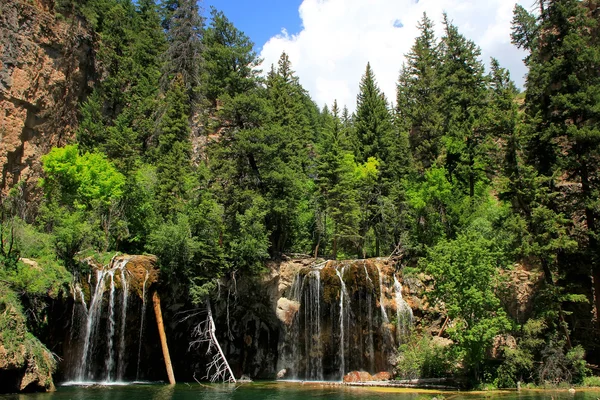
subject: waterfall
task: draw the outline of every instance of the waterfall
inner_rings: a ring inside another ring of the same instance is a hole
[[[340,358],[340,373],[342,381],[345,374],[345,357],[346,347],[344,331],[344,324],[345,320],[349,321],[348,311],[348,307],[344,307],[345,302],[350,299],[343,279],[343,275],[345,271],[345,267],[342,267],[342,271],[335,269],[336,275],[339,277],[341,289],[340,292],[340,301],[339,305],[340,309],[340,316],[339,320],[340,328],[340,348],[339,352]]]
[[[350,371],[358,371],[362,370],[374,373],[391,370],[397,343],[389,324],[389,317],[385,307],[386,293],[392,293],[392,278],[384,275],[383,266],[379,269],[377,279],[372,275],[379,261],[361,260],[352,262],[328,262],[322,267],[299,268],[285,294],[288,301],[280,303],[285,304],[297,303],[297,311],[286,309],[287,314],[281,312],[280,320],[287,328],[279,346],[279,354],[278,367],[283,377],[305,380],[340,380]],[[402,312],[409,312],[410,308],[401,306]],[[376,293],[379,286],[380,294]]]
[[[81,336],[83,340],[82,351],[79,364],[76,369],[76,381],[83,382],[100,378],[110,382],[115,379],[124,380],[127,356],[126,348],[127,312],[129,300],[130,285],[129,281],[130,275],[126,267],[129,258],[112,260],[108,266],[96,270],[96,280],[89,307],[87,307],[82,289],[77,283],[74,288],[74,300],[79,296],[86,311],[85,316],[85,331]],[[104,369],[102,376],[96,376],[97,372],[94,368],[94,364],[98,362],[98,358],[102,358]],[[104,305],[107,301],[106,313],[104,313]],[[120,295],[117,294],[117,290],[121,290]],[[144,281],[144,293],[146,284]]]
[[[112,378],[111,374],[114,364],[114,343],[115,321],[114,315],[115,301],[115,291],[114,274],[114,270],[109,271],[109,275],[111,279],[110,287],[109,306],[108,322],[109,322],[107,339],[108,343],[108,356],[106,360],[107,381],[111,382]]]
[[[384,290],[383,279],[380,267],[378,265],[377,267],[379,280],[380,292],[380,308],[383,321],[385,324],[389,324],[389,320],[385,307],[384,302],[385,298],[384,297]]]
[[[123,266],[120,274],[121,278],[122,290],[122,298],[121,321],[119,352],[120,356],[119,361],[117,372],[117,379],[122,382],[125,370],[125,362],[126,346],[125,333],[127,313],[128,296],[129,290],[128,281],[126,278],[127,269]]]
[[[323,369],[321,327],[321,291],[320,270],[316,269],[307,274],[304,279],[305,283],[303,285],[308,287],[304,291],[304,299],[303,303],[306,307],[304,308],[305,328],[304,336],[305,351],[305,355],[307,359],[306,368],[306,375],[309,380],[323,380]]]
[[[102,300],[104,294],[105,288],[104,280],[105,276],[105,270],[96,270],[96,283],[94,292],[87,315],[86,327],[83,350],[80,364],[77,370],[78,381],[84,381],[86,377],[86,367],[90,364],[89,360],[93,343],[90,341],[97,326],[98,320],[97,316],[101,314]]]
[[[397,311],[397,333],[398,341],[401,342],[405,339],[409,332],[409,330],[413,320],[413,312],[407,302],[403,299],[402,292],[402,287],[396,276],[394,274],[394,287]]]
[[[375,361],[374,339],[373,337],[373,324],[372,305],[372,301],[374,290],[374,286],[372,281],[369,275],[365,260],[363,262],[363,266],[366,277],[366,286],[367,292],[366,296],[367,300],[367,324],[368,328],[367,347],[367,352],[369,359],[369,370],[374,371]]]
[[[137,359],[136,380],[140,380],[140,365],[142,346],[143,335],[145,318],[146,310],[146,287],[149,276],[149,271],[146,271],[142,289],[142,301],[141,318],[139,334],[138,354]]]

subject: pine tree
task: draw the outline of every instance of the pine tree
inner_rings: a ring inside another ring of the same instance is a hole
[[[260,72],[258,66],[261,60],[253,49],[254,43],[242,32],[235,27],[222,12],[211,6],[211,22],[204,34],[203,40],[205,51],[205,62],[203,86],[202,90],[206,97],[215,105],[217,100],[226,95],[230,98],[234,98],[237,94],[245,93],[255,88]]]
[[[168,42],[168,48],[165,54],[166,60],[163,67],[161,85],[163,91],[168,90],[174,80],[180,74],[189,97],[193,100],[197,100],[198,90],[200,85],[203,60],[203,47],[202,40],[204,29],[204,19],[200,14],[197,0],[180,0],[169,21],[167,34]]]
[[[389,162],[393,154],[392,146],[395,142],[394,137],[395,130],[392,122],[392,118],[386,98],[377,85],[370,65],[368,63],[360,84],[360,91],[357,97],[357,108],[354,123],[354,132],[358,146],[357,160],[362,163],[367,163],[371,160],[375,161],[378,167],[378,178],[376,184],[363,191],[360,202],[362,211],[361,234],[365,242],[374,242],[373,249],[363,248],[359,250],[359,256],[363,256],[367,253],[379,256],[381,248],[381,239],[384,235],[385,230],[384,221],[384,198],[389,192],[389,180],[393,175],[390,168],[396,166]]]
[[[376,83],[374,74],[369,63],[368,63],[360,84],[360,91],[357,97],[357,103],[356,116],[354,122],[356,138],[359,146],[357,157],[359,160],[366,161],[371,157],[375,157],[381,160],[385,160],[387,156],[387,148],[392,130],[393,132],[392,120],[387,101]]]
[[[338,106],[335,100],[330,114],[325,108],[324,117],[324,129],[319,148],[320,155],[318,159],[317,172],[317,181],[319,193],[323,203],[324,212],[322,225],[326,241],[329,237],[327,218],[330,218],[331,230],[331,255],[335,260],[339,250],[343,250],[347,255],[359,245],[359,212],[357,198],[357,183],[355,177],[356,166],[353,155],[348,149]]]
[[[443,94],[443,110],[445,115],[444,130],[444,141],[446,149],[446,168],[452,180],[466,188],[466,192],[473,199],[475,195],[476,184],[486,180],[486,173],[489,167],[485,161],[484,143],[488,140],[484,126],[484,114],[486,110],[486,91],[487,85],[483,63],[479,60],[480,50],[476,45],[458,32],[457,28],[448,21],[447,15],[444,15],[444,22],[445,34],[441,44],[443,64],[442,70]]]
[[[159,210],[166,221],[175,218],[177,212],[183,211],[184,204],[188,197],[191,168],[190,163],[191,156],[190,129],[188,121],[190,108],[183,77],[179,75],[173,80],[171,87],[164,96],[165,110],[159,123],[159,130],[156,165],[158,177],[156,195]]]
[[[600,309],[600,277],[599,206],[598,196],[600,190],[600,111],[597,106],[600,96],[600,43],[598,39],[598,1],[554,0],[540,2],[541,12],[536,25],[516,10],[513,39],[519,46],[532,51],[526,60],[530,70],[527,78],[526,113],[527,162],[534,167],[543,184],[542,189],[548,193],[541,204],[559,215],[564,213],[568,220],[565,225],[578,240],[580,248],[579,261],[560,269],[565,269],[584,285],[588,287],[586,291],[591,298],[591,285],[587,276],[592,275],[596,307]],[[585,227],[577,227],[576,220],[585,220]],[[567,193],[569,200],[561,200]]]
[[[407,63],[402,70],[398,85],[397,107],[401,128],[408,127],[411,148],[416,167],[421,173],[435,163],[442,152],[443,117],[441,113],[442,106],[441,85],[440,77],[441,71],[441,62],[436,41],[433,22],[424,14],[418,26],[421,33],[417,38],[410,52],[406,55]]]

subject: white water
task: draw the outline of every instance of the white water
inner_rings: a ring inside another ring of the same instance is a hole
[[[110,287],[108,323],[109,322],[107,339],[108,343],[108,356],[106,362],[107,380],[112,382],[112,372],[114,365],[114,343],[115,321],[114,311],[115,305],[115,293],[114,270],[110,270],[109,273],[111,280]]]
[[[407,302],[403,299],[402,292],[402,287],[396,276],[394,274],[394,285],[395,295],[397,310],[397,331],[398,341],[401,342],[407,336],[413,321],[413,312]]]
[[[149,271],[146,271],[145,280],[144,278],[142,293],[142,302],[141,319],[139,335],[139,339],[138,352],[136,374],[136,380],[139,380],[140,376],[140,365],[142,345],[143,334],[144,328],[146,309],[146,287],[149,276]]]
[[[80,362],[76,370],[76,382],[85,382],[96,378],[93,374],[93,359],[95,343],[103,338],[107,345],[106,352],[104,356],[105,376],[106,382],[111,382],[115,380],[115,366],[117,366],[116,377],[118,381],[122,381],[125,371],[126,364],[125,339],[129,285],[126,267],[128,260],[118,260],[115,264],[96,271],[96,281],[90,304],[88,309],[80,286],[76,284],[74,297],[76,300],[78,292],[86,311],[85,316],[86,320],[83,347]],[[122,296],[121,301],[122,305],[119,321],[119,331],[117,336],[116,289],[115,273],[119,272],[118,278],[121,282]],[[103,313],[103,299],[108,286],[109,293],[106,328],[106,332],[98,332]],[[115,348],[115,342],[118,338],[118,348]],[[110,283],[106,280],[110,276]]]
[[[336,267],[335,271],[340,280],[341,289],[340,294],[340,335],[340,373],[342,381],[345,374],[345,350],[344,319],[348,320],[348,307],[345,312],[344,304],[348,298],[348,302],[350,298],[348,295],[346,286],[343,279],[343,274],[345,270],[345,267],[342,267],[341,273]]]
[[[316,269],[305,276],[304,281],[308,280],[308,287],[305,293],[306,298],[304,304],[306,304],[305,311],[305,342],[307,362],[307,368],[306,375],[311,380],[323,380],[323,369],[321,327],[321,312],[320,308],[321,294],[320,270]]]
[[[120,337],[119,350],[119,354],[122,355],[126,354],[126,346],[125,333],[127,313],[128,295],[129,290],[128,281],[126,278],[127,269],[123,266],[121,270],[122,298],[121,322]],[[125,357],[120,355],[119,360],[117,372],[117,379],[122,382],[125,370]]]
[[[298,303],[299,307],[280,346],[280,358],[278,362],[278,370],[283,372],[285,378],[315,381],[326,379],[342,379],[349,370],[364,370],[375,373],[391,363],[387,355],[392,354],[398,343],[390,326],[390,317],[386,308],[386,296],[389,292],[393,303],[392,290],[396,289],[397,309],[401,310],[399,332],[405,325],[402,316],[412,311],[401,298],[401,289],[392,286],[392,278],[388,278],[378,269],[377,280],[372,275],[376,271],[364,261],[340,264],[332,267],[302,269],[294,279],[287,296],[292,301]],[[336,285],[334,289],[325,285]],[[381,293],[377,294],[377,284]],[[335,315],[339,309],[339,316]]]
[[[366,294],[367,304],[367,324],[368,328],[367,347],[367,352],[369,359],[369,370],[374,372],[375,364],[375,353],[374,349],[373,326],[372,301],[374,290],[374,286],[367,269],[366,263],[367,262],[363,261],[363,266],[366,277],[366,288],[370,291]]]
[[[87,316],[86,329],[83,350],[80,364],[78,370],[78,380],[82,381],[85,380],[86,370],[89,363],[89,358],[91,351],[91,346],[92,344],[90,339],[98,321],[95,315],[99,315],[102,307],[102,299],[105,288],[104,280],[105,276],[105,270],[96,270],[96,284]]]

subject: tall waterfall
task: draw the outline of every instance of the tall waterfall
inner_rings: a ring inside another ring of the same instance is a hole
[[[397,336],[400,343],[405,339],[409,332],[409,330],[413,320],[413,312],[409,305],[403,298],[402,293],[402,287],[396,276],[394,274],[394,287],[396,303],[397,313]]]
[[[149,273],[146,269],[143,286],[139,283],[141,301],[132,302],[136,307],[135,313],[131,311],[132,274],[128,269],[129,257],[114,258],[109,265],[95,269],[88,278],[89,292],[89,308],[83,289],[79,283],[73,284],[73,296],[74,300],[71,336],[73,350],[80,349],[77,364],[70,376],[76,382],[102,381],[107,382],[122,381],[128,377],[139,379],[139,368],[142,351],[142,342],[146,307],[146,292]],[[140,340],[136,360],[129,355],[127,349],[128,342],[127,337],[131,337],[132,332],[136,332],[135,337]],[[132,320],[137,322],[139,310],[141,306],[139,333],[137,327],[127,323]],[[137,371],[131,369],[128,375],[128,364],[133,361],[133,367],[137,367]],[[80,317],[79,321],[74,321],[76,314]],[[79,326],[80,333],[73,335]],[[79,342],[74,341],[77,337]]]
[[[397,291],[398,281],[389,265],[383,260],[361,260],[352,262],[329,262],[323,266],[302,268],[297,274],[287,294],[290,302],[296,305],[297,310],[288,324],[280,349],[279,360],[280,370],[285,370],[287,378],[306,380],[339,380],[350,371],[363,370],[374,373],[391,369],[390,356],[394,354],[402,334],[394,335],[388,314],[395,311],[399,317],[395,332],[407,332],[412,319],[402,317],[413,312]]]

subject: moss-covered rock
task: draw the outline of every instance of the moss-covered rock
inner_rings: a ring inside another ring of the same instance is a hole
[[[27,330],[25,317],[20,303],[15,293],[5,284],[0,283],[0,393],[44,391],[54,391],[52,376],[56,363],[50,351],[35,337]]]

